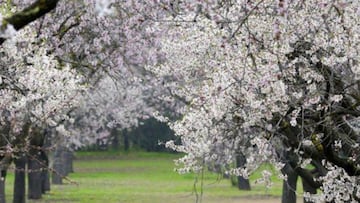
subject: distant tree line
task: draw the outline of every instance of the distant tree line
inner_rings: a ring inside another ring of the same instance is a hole
[[[111,132],[109,136],[103,137],[97,139],[96,143],[82,148],[79,150],[119,150],[128,151],[132,149],[148,151],[149,152],[169,152],[174,150],[169,149],[165,147],[165,142],[176,139],[174,132],[170,129],[166,123],[160,122],[154,118],[150,118],[141,122],[139,126],[129,129],[114,128]]]

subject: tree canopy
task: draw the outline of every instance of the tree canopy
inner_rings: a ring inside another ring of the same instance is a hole
[[[23,143],[35,128],[45,129],[52,126],[63,137],[77,138],[72,142],[81,143],[97,136],[99,125],[104,129],[115,124],[127,128],[138,123],[138,119],[154,116],[167,123],[181,139],[180,146],[171,141],[167,143],[168,147],[187,154],[178,161],[182,166],[179,172],[198,171],[211,164],[231,164],[238,153],[246,156],[245,167],[231,169],[227,172],[246,177],[263,162],[270,162],[280,171],[284,166],[290,167],[312,187],[322,190],[321,195],[304,195],[312,200],[339,201],[358,201],[360,197],[358,185],[360,169],[359,123],[360,111],[360,74],[359,57],[360,3],[356,1],[334,0],[264,0],[250,1],[246,0],[172,1],[165,0],[147,1],[107,1],[103,0],[69,1],[37,0],[39,1],[2,1],[2,11],[9,15],[2,19],[0,84],[1,142],[3,154],[24,150]],[[170,116],[166,115],[170,108],[174,114]],[[80,134],[84,129],[89,133]]]

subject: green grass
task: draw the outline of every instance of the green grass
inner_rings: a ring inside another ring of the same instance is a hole
[[[79,152],[76,156],[77,158],[74,163],[75,173],[70,174],[68,178],[77,183],[76,185],[65,181],[65,185],[52,185],[51,192],[45,194],[43,200],[30,202],[104,202],[110,203],[115,202],[129,202],[133,203],[148,202],[174,202],[178,203],[195,202],[194,181],[196,175],[192,174],[180,175],[174,171],[174,160],[182,156],[178,154],[134,152],[130,153],[108,152]],[[226,202],[225,199],[232,200],[239,198],[252,197],[261,195],[274,196],[280,196],[282,186],[281,181],[274,177],[272,188],[266,189],[264,185],[258,184],[254,184],[254,180],[260,177],[260,173],[255,173],[251,178],[252,191],[240,191],[236,188],[231,186],[230,180],[224,179],[220,179],[217,174],[206,172],[204,178],[203,196],[204,202]],[[11,202],[13,178],[12,172],[10,172],[7,179],[7,187],[6,189],[8,202]],[[272,171],[272,166],[263,166],[262,169],[266,168]],[[196,190],[200,191],[200,181]]]

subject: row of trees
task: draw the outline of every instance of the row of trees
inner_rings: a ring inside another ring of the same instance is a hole
[[[41,0],[27,1],[1,1],[3,15],[1,31],[0,109],[1,115],[1,169],[4,176],[11,160],[18,160],[20,154],[31,154],[31,148],[42,150],[44,131],[50,131],[52,145],[72,148],[94,143],[96,139],[109,136],[114,128],[127,129],[152,116],[168,124],[180,139],[181,143],[171,141],[165,144],[170,148],[187,154],[177,162],[181,165],[179,172],[199,172],[208,166],[232,166],[235,159],[241,160],[242,164],[225,170],[229,173],[246,178],[264,162],[270,162],[284,175],[284,202],[295,202],[294,181],[300,176],[304,184],[306,201],[355,202],[360,198],[358,185],[359,165],[360,68],[359,63],[359,20],[360,4],[356,1],[332,0],[312,0],[306,1],[284,0],[265,0],[159,1],[141,1],[133,0],[121,2],[100,0],[82,1]],[[268,184],[269,172],[264,171],[263,181]],[[315,195],[318,188],[322,194]]]
[[[148,37],[139,32],[139,40],[130,41],[133,34],[120,30],[135,26],[145,30],[135,22],[124,22],[120,19],[112,21],[100,14],[107,9],[108,2],[74,1],[70,2],[62,1],[1,1],[1,9],[3,13],[1,33],[1,55],[2,59],[0,73],[1,151],[0,155],[2,176],[1,182],[1,197],[0,202],[5,202],[4,188],[6,177],[6,172],[13,160],[15,164],[15,181],[14,202],[25,202],[25,173],[29,172],[29,185],[28,198],[33,199],[41,198],[41,194],[48,190],[48,186],[43,187],[41,182],[48,179],[41,173],[48,170],[49,152],[55,175],[53,181],[59,184],[68,171],[62,167],[63,162],[59,161],[66,155],[66,151],[93,144],[98,140],[108,137],[113,129],[125,130],[139,125],[139,120],[147,120],[155,109],[170,108],[172,104],[163,105],[156,100],[162,89],[156,87],[159,80],[152,80],[135,67],[142,63],[147,63],[141,54],[125,47],[136,46],[139,42],[143,46],[142,38]],[[121,32],[130,35],[125,37]],[[124,45],[121,41],[129,43]],[[31,26],[25,26],[31,22]]]

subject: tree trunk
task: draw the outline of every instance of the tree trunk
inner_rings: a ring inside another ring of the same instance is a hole
[[[64,151],[63,149],[62,155],[63,159],[62,159],[64,163],[63,162],[64,170],[64,175],[68,175],[70,173],[74,172],[73,167],[73,154],[70,150],[66,149]]]
[[[49,165],[49,160],[47,155],[43,150],[41,153],[41,160],[43,164],[43,170],[41,172],[41,185],[42,193],[44,194],[48,191],[50,191],[50,186],[49,173],[48,169]]]
[[[43,150],[40,152],[43,154],[41,154],[43,162],[44,167],[46,167],[42,172],[42,190],[43,194],[49,191],[50,191],[50,183],[49,164],[49,147],[50,149],[52,145],[51,142],[52,142],[51,137],[51,133],[52,133],[50,129],[45,129],[44,133],[44,137]]]
[[[5,188],[6,174],[6,170],[1,170],[0,185],[0,203],[6,203],[5,192]]]
[[[129,151],[130,145],[129,137],[128,134],[127,130],[125,130],[123,131],[124,143],[124,151],[127,151],[125,152]]]
[[[44,194],[49,191],[50,191],[50,180],[49,171],[47,170],[43,170],[41,176],[42,174],[42,193]]]
[[[238,176],[237,179],[237,185],[240,190],[251,190],[251,188],[250,184],[249,179],[245,179],[244,177],[240,176]],[[244,155],[241,153],[237,155],[236,156],[236,167],[239,168],[244,167],[246,163],[246,159]]]
[[[302,183],[304,192],[307,192],[311,194],[315,194],[317,193],[316,188],[313,187],[309,184],[308,183],[306,180],[302,179]],[[304,197],[304,203],[316,203],[313,201],[307,201]]]
[[[27,160],[26,155],[20,155],[19,158],[18,158],[14,160],[15,168],[15,175],[14,186],[13,203],[24,203],[26,202],[26,198],[25,181],[25,174],[26,164]]]
[[[57,147],[54,154],[54,159],[53,168],[54,170],[52,174],[52,183],[55,184],[62,184],[62,179],[64,175],[64,171],[63,162],[62,158],[63,158],[62,154],[63,148],[61,147]]]
[[[41,159],[39,155],[40,151],[36,150],[36,152],[30,154],[29,158],[28,159],[28,198],[31,199],[41,199],[42,195],[42,174],[41,169],[42,171],[43,167],[41,163]]]
[[[118,131],[115,127],[111,132],[112,141],[111,145],[113,150],[119,150],[119,146],[120,146],[119,142],[119,138]]]
[[[296,203],[296,191],[298,175],[292,168],[290,165],[286,164],[282,170],[283,174],[286,175],[287,175],[287,180],[284,180],[283,182],[282,197],[282,203]]]

